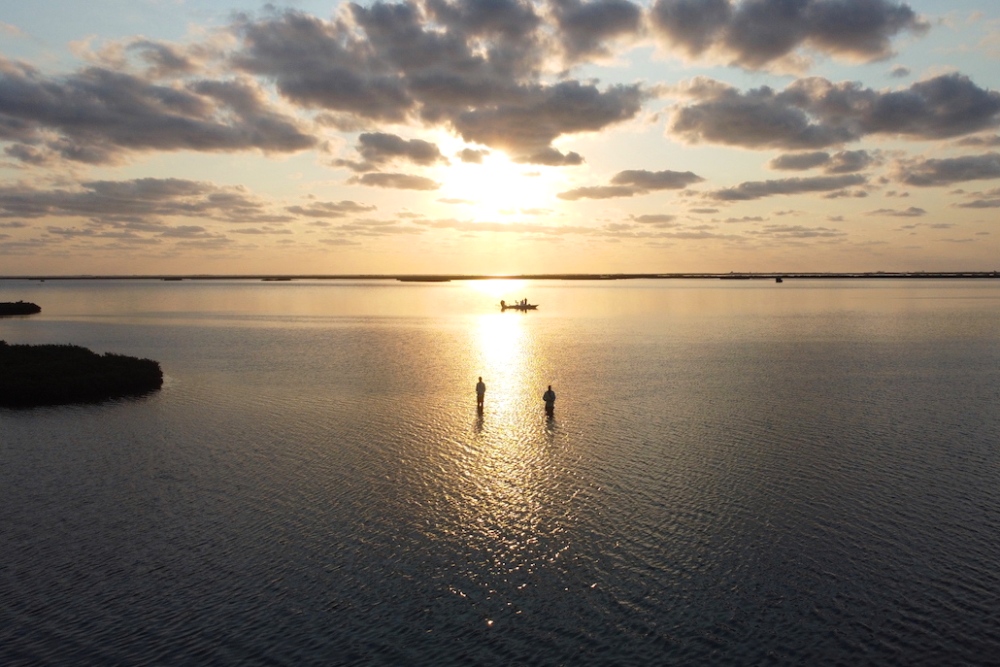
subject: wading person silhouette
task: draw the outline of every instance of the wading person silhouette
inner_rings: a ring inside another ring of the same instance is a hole
[[[486,388],[481,376],[480,376],[476,385],[477,405],[477,409],[481,410],[483,409],[484,399]]]
[[[551,415],[554,413],[554,404],[556,399],[556,395],[552,388],[549,384],[547,391],[543,395],[543,400],[545,404],[545,410],[546,414]]]

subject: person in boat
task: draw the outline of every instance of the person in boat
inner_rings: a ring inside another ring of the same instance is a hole
[[[480,376],[477,383],[475,388],[477,396],[477,409],[481,410],[483,409],[484,399],[486,387],[481,376]]]
[[[505,300],[501,300],[500,303],[502,309],[506,309],[506,305]]]
[[[556,395],[550,384],[547,390],[543,395],[543,400],[545,404],[545,408],[546,414],[551,415],[554,413],[554,404],[556,399]]]

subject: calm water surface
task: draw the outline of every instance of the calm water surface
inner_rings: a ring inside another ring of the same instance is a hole
[[[151,397],[84,406],[0,411],[0,664],[138,665],[595,665],[706,664],[995,665],[1000,645],[1000,282],[912,281],[725,281],[396,283],[392,282],[0,282],[0,301],[27,299],[44,307],[41,316],[0,320],[0,338],[12,343],[69,343],[157,359],[166,373],[165,388]],[[537,313],[499,313],[500,298],[541,303]],[[550,383],[558,394],[554,419],[545,418],[540,395]],[[476,415],[474,383],[481,374],[488,387],[484,413]]]

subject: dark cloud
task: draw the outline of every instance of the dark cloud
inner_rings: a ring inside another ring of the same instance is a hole
[[[62,189],[46,190],[20,186],[0,187],[0,218],[82,217],[101,224],[138,231],[151,231],[159,228],[158,218],[178,216],[229,222],[270,223],[291,221],[293,217],[271,213],[267,206],[240,187],[221,187],[210,183],[178,179],[143,178],[127,181],[96,181],[82,183],[79,189]]]
[[[550,156],[550,142],[564,134],[597,131],[612,124],[631,119],[638,113],[646,95],[639,86],[613,86],[602,92],[595,86],[574,81],[565,81],[549,86],[535,84],[521,87],[512,93],[507,101],[458,112],[451,122],[456,130],[465,140],[507,150],[522,161],[529,161],[532,155]]]
[[[677,109],[670,123],[670,132],[691,144],[705,142],[756,148],[815,149],[845,143],[859,138],[859,132],[851,125],[835,121],[824,124],[823,119],[814,117],[802,106],[808,106],[809,98],[791,90],[798,84],[793,84],[783,93],[777,93],[767,86],[742,93],[734,88],[720,84],[708,85],[703,81],[697,81],[687,91],[701,101],[694,104]]]
[[[366,205],[348,200],[337,202],[312,202],[306,206],[294,206],[286,207],[287,212],[297,215],[315,218],[339,218],[355,214],[370,212],[377,208],[373,205]]]
[[[829,162],[831,157],[829,153],[816,151],[818,152],[798,153],[781,155],[771,160],[768,165],[772,169],[779,170],[798,171],[811,169]]]
[[[858,150],[854,151],[842,151],[833,155],[829,163],[825,167],[824,171],[829,174],[838,174],[853,173],[862,171],[878,161],[876,157],[867,151],[863,150]]]
[[[242,17],[235,31],[241,42],[231,61],[244,71],[273,80],[282,95],[301,105],[324,110],[342,121],[345,114],[375,121],[401,122],[418,119],[429,125],[450,127],[467,141],[505,150],[525,162],[538,155],[551,161],[551,142],[562,135],[594,131],[635,117],[648,94],[638,86],[612,86],[602,91],[592,84],[567,79],[549,84],[541,81],[548,37],[541,19],[530,3],[511,0],[475,0],[467,2],[427,1],[423,10],[416,3],[350,5],[347,14],[329,22],[290,10],[258,20]],[[629,4],[621,0],[578,5],[586,16],[612,14]],[[591,32],[600,36],[606,28],[594,27]]]
[[[992,147],[1000,147],[1000,135],[995,135],[991,136],[980,136],[963,138],[956,143],[961,146]]]
[[[634,188],[627,186],[590,186],[577,188],[557,194],[557,197],[564,200],[573,201],[581,199],[604,199],[625,197],[629,197],[642,193]]]
[[[653,172],[645,170],[626,170],[618,173],[610,180],[613,185],[628,185],[644,191],[648,190],[681,189],[689,185],[704,181],[704,179],[690,171],[684,172],[666,171]]]
[[[729,0],[659,0],[653,4],[651,11],[652,22],[659,35],[672,45],[680,47],[692,56],[700,55],[716,43],[732,16],[733,10]]]
[[[774,224],[766,225],[758,230],[752,230],[747,233],[754,235],[778,239],[832,238],[846,236],[846,232],[832,228],[820,227],[808,227],[800,225],[779,225]]]
[[[656,0],[651,9],[653,29],[667,45],[680,48],[691,56],[699,56],[712,49],[730,56],[732,64],[751,69],[759,69],[793,55],[804,48],[827,54],[868,61],[881,59],[890,56],[892,39],[905,32],[921,34],[929,27],[907,4],[883,0],[745,0],[739,3],[728,0]]]
[[[175,45],[158,41],[146,39],[139,39],[129,43],[125,50],[134,53],[148,66],[146,76],[153,78],[164,78],[176,76],[182,76],[194,73],[197,68],[196,60],[187,52]]]
[[[438,190],[442,184],[425,177],[398,173],[368,173],[361,176],[352,178],[347,182],[368,186],[396,189],[423,190]]]
[[[1000,188],[996,188],[985,192],[979,192],[969,193],[966,195],[971,201],[956,205],[961,208],[978,209],[987,209],[1000,208]],[[952,194],[967,194],[960,191]]]
[[[631,220],[644,226],[660,229],[678,228],[679,224],[676,220],[676,216],[667,214],[645,214],[647,215],[630,216]]]
[[[961,182],[1000,178],[1000,153],[989,153],[983,155],[941,159],[929,159],[897,163],[896,174],[897,180],[909,185],[923,187],[949,185]]]
[[[553,11],[559,30],[559,34],[567,60],[573,62],[583,57],[608,55],[609,50],[605,42],[620,36],[638,34],[641,25],[642,12],[639,6],[625,0],[598,0],[584,3],[580,0],[552,0]]]
[[[32,147],[35,152],[7,153],[37,161],[41,151],[69,160],[94,164],[114,162],[130,151],[165,151],[188,150],[215,152],[254,149],[277,152],[294,152],[315,146],[316,140],[293,119],[271,110],[265,92],[249,80],[195,81],[173,86],[158,85],[128,74],[92,67],[65,77],[49,77],[24,65],[0,67],[0,138]]]
[[[258,228],[241,228],[231,230],[231,233],[245,235],[291,235],[293,231],[283,228],[274,228],[268,227]]]
[[[703,182],[703,178],[689,171],[685,172],[665,171],[653,172],[645,170],[627,170],[617,173],[611,180],[611,186],[601,186],[583,187],[556,194],[561,199],[573,201],[585,198],[596,199],[602,199],[635,196],[658,190],[673,190],[682,189],[694,183]]]
[[[575,166],[583,164],[584,160],[577,152],[570,152],[565,154],[551,147],[546,147],[532,154],[525,155],[515,158],[515,162],[522,164],[536,164],[550,166]]]
[[[489,151],[465,148],[456,155],[462,162],[467,163],[481,164],[483,160],[489,153]]]
[[[904,210],[890,209],[879,209],[867,212],[867,215],[872,216],[905,217],[920,217],[926,215],[927,211],[921,208],[915,207],[910,207]]]
[[[358,136],[357,151],[367,164],[382,165],[391,161],[400,159],[420,165],[427,166],[447,161],[435,144],[419,139],[406,140],[396,135],[378,132],[380,133],[364,133]]]
[[[867,198],[870,194],[865,190],[837,190],[824,195],[823,196],[824,199],[862,198]]]
[[[911,73],[910,69],[904,66],[900,65],[895,65],[890,71],[890,77],[895,78],[904,78],[908,77]]]
[[[977,209],[987,209],[1000,208],[1000,197],[992,199],[977,199],[969,202],[958,204],[958,207],[962,208]]]
[[[56,156],[49,150],[26,144],[15,144],[4,147],[4,153],[13,158],[22,164],[36,166],[48,165],[57,162]]]
[[[691,143],[708,142],[752,148],[817,149],[857,140],[867,135],[903,135],[923,139],[941,139],[977,132],[996,126],[1000,120],[1000,93],[980,88],[967,77],[955,73],[913,84],[908,89],[897,91],[878,91],[850,82],[835,84],[819,77],[800,79],[779,93],[766,86],[743,93],[727,85],[704,79],[694,80],[684,91],[698,102],[677,109],[670,126],[672,133]]]
[[[745,182],[736,187],[719,190],[707,194],[710,199],[722,201],[738,201],[753,200],[776,195],[790,195],[806,193],[840,190],[846,187],[861,185],[867,182],[863,176],[857,175],[844,175],[803,178],[793,178],[751,182]]]
[[[273,79],[281,95],[301,105],[351,113],[366,119],[389,121],[403,121],[415,104],[398,71],[380,57],[341,20],[329,22],[300,12],[289,11],[256,21],[246,16],[241,17],[233,28],[242,42],[241,48],[232,56],[233,64],[244,71]]]

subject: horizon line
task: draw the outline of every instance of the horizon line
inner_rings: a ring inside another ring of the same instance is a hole
[[[872,271],[850,272],[798,272],[794,271],[742,272],[612,273],[600,273],[502,274],[498,275],[472,274],[267,274],[77,274],[58,275],[43,274],[0,276],[1,281],[22,280],[40,281],[51,280],[160,280],[167,281],[190,280],[250,280],[273,281],[314,280],[394,280],[406,282],[444,282],[470,280],[595,280],[676,279],[859,279],[877,278],[881,279],[986,278],[1000,278],[1000,270],[986,271]]]

